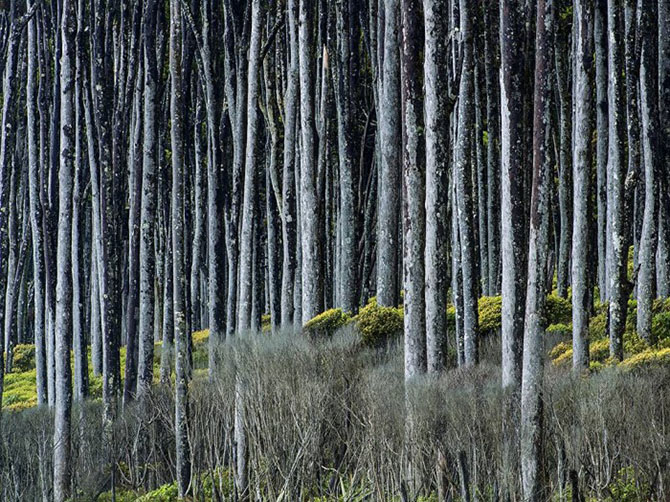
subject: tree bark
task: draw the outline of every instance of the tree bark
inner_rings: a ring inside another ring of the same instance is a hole
[[[644,169],[644,211],[642,231],[639,243],[639,271],[637,287],[638,308],[637,315],[637,332],[646,342],[651,344],[655,342],[652,331],[652,303],[656,296],[656,256],[658,237],[658,163],[659,145],[657,139],[659,127],[658,49],[657,2],[653,0],[640,0],[641,13],[639,30],[641,38],[640,91],[640,100],[642,135],[642,146]]]
[[[54,428],[54,502],[64,502],[69,494],[72,464],[71,455],[71,426],[72,384],[70,360],[70,353],[72,329],[72,301],[71,246],[73,178],[75,154],[75,112],[74,95],[75,73],[75,39],[77,24],[75,0],[64,0],[62,7],[61,33],[62,41],[62,51],[60,69],[60,147],[58,232],[55,341],[56,385]]]
[[[550,82],[552,54],[553,0],[539,0],[537,10],[535,77],[533,141],[533,178],[531,203],[528,266],[528,275],[526,305],[521,398],[521,419],[520,446],[523,499],[527,501],[538,501],[546,499],[543,475],[543,409],[542,398],[543,392],[544,332],[546,323],[544,313],[546,301],[545,275],[546,271],[549,234],[549,201],[551,178],[551,86]]]
[[[379,182],[379,199],[377,233],[377,277],[376,292],[378,304],[382,306],[394,306],[398,304],[399,292],[398,252],[399,248],[398,215],[400,210],[401,162],[401,121],[400,112],[401,108],[399,36],[399,0],[384,0],[383,62],[381,70],[382,92],[381,90],[379,115],[380,123],[380,142],[381,158]]]
[[[175,429],[177,484],[179,499],[185,498],[189,489],[191,473],[190,456],[190,445],[188,437],[188,381],[190,372],[188,358],[188,340],[187,311],[185,299],[186,285],[186,277],[184,245],[185,232],[184,223],[184,133],[182,65],[182,17],[179,0],[170,0],[170,37],[169,54],[171,93],[170,98],[172,181],[171,223],[172,229],[172,253],[174,337],[175,343]]]
[[[299,13],[299,60],[301,145],[300,196],[301,241],[302,255],[302,325],[323,311],[323,283],[320,236],[319,202],[317,198],[317,179],[315,149],[317,138],[315,132],[314,102],[313,35],[312,31],[313,11],[308,0],[300,0]]]
[[[424,0],[425,40],[425,56],[424,67],[425,93],[426,147],[426,234],[425,257],[426,347],[428,372],[437,373],[444,369],[446,362],[446,315],[448,280],[447,240],[448,234],[447,207],[449,156],[449,117],[452,110],[449,101],[449,83],[444,71],[448,64],[448,54],[445,45],[448,35],[448,18],[442,14],[448,8],[448,2],[443,0]]]
[[[425,185],[426,181],[424,160],[421,156],[421,119],[422,111],[420,79],[421,68],[420,53],[421,22],[420,13],[420,3],[416,0],[402,0],[402,63],[401,67],[403,142],[403,257],[404,279],[404,344],[405,380],[409,381],[426,371],[425,306]]]
[[[581,0],[575,3],[574,17],[575,35],[575,59],[574,120],[575,128],[573,160],[573,205],[574,228],[572,244],[572,289],[573,355],[573,370],[579,373],[589,368],[589,344],[588,329],[592,290],[590,282],[589,263],[590,238],[589,236],[591,211],[589,207],[592,195],[591,186],[592,173],[591,169],[592,163],[591,143],[593,118],[592,100],[593,78],[593,41],[592,36],[594,12],[588,1]]]
[[[610,356],[621,361],[623,357],[623,334],[627,304],[627,298],[624,294],[624,284],[627,280],[626,275],[626,256],[624,226],[624,181],[626,169],[623,158],[625,135],[623,82],[621,77],[623,70],[623,42],[621,34],[621,9],[617,0],[608,0],[607,18],[608,28],[608,105],[608,126],[607,203],[607,231],[608,237],[607,260],[608,268],[607,272],[608,284]]]

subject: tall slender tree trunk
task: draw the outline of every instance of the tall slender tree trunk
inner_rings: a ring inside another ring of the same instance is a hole
[[[625,258],[628,254],[625,248],[626,239],[624,233],[624,181],[626,170],[623,156],[625,142],[623,62],[623,38],[621,34],[621,9],[618,0],[608,0],[607,16],[608,44],[608,129],[607,200],[607,232],[608,236],[607,259],[608,298],[609,302],[609,321],[610,355],[620,361],[623,357],[623,332],[628,298],[624,294],[627,279]]]
[[[154,244],[156,203],[156,160],[158,139],[156,130],[157,112],[156,113],[158,76],[155,41],[158,0],[148,0],[145,6],[143,33],[144,96],[142,126],[143,130],[142,167],[139,248],[139,266],[138,371],[137,393],[141,396],[150,389],[153,381],[154,329],[154,319],[155,299],[154,294],[156,270]]]
[[[170,37],[169,54],[171,93],[170,98],[172,181],[171,223],[172,229],[172,253],[174,337],[175,343],[175,429],[177,484],[179,499],[185,498],[189,489],[191,473],[190,456],[190,445],[188,437],[188,380],[189,376],[188,343],[187,309],[185,300],[186,286],[185,251],[184,204],[185,197],[184,182],[185,175],[184,160],[184,106],[182,72],[182,17],[179,0],[170,0]]]
[[[608,287],[607,272],[607,249],[608,245],[607,226],[607,176],[608,154],[608,77],[607,0],[596,0],[595,6],[594,37],[595,46],[596,120],[597,134],[596,169],[597,234],[598,256],[598,282],[600,299],[604,302],[607,298]]]
[[[75,76],[75,38],[77,25],[75,0],[64,0],[62,8],[61,34],[62,38],[62,52],[60,68],[60,147],[58,231],[55,344],[56,382],[54,429],[54,502],[63,502],[68,498],[72,473],[71,448],[71,426],[72,384],[70,360],[70,353],[72,329],[72,296],[71,251],[73,178],[75,154],[75,107],[74,98]]]
[[[44,241],[42,223],[42,207],[40,199],[41,183],[39,160],[39,137],[37,109],[37,81],[38,75],[37,62],[36,17],[29,21],[27,29],[27,57],[28,69],[26,87],[27,107],[28,170],[30,217],[32,240],[34,321],[33,325],[35,349],[37,400],[39,405],[46,404],[48,399],[47,392],[45,322],[45,286]],[[33,0],[27,0],[27,9],[32,8]]]
[[[302,262],[302,325],[311,319],[323,310],[323,279],[321,255],[319,205],[317,197],[317,177],[315,149],[317,139],[315,126],[314,103],[313,35],[312,30],[314,12],[307,0],[300,0],[299,15],[299,64],[300,86],[301,161],[300,178],[300,206]]]
[[[670,0],[658,0],[658,27],[659,43],[658,52],[659,88],[659,119],[660,125],[658,143],[660,150],[660,159],[658,173],[659,183],[659,230],[657,280],[658,293],[660,297],[666,298],[670,296]]]
[[[425,58],[424,65],[426,137],[426,243],[425,247],[426,319],[426,336],[427,370],[431,372],[439,372],[444,369],[446,361],[446,314],[448,279],[448,257],[447,252],[448,232],[447,207],[449,155],[449,116],[452,110],[449,101],[449,86],[445,71],[448,66],[448,53],[443,45],[448,35],[448,18],[443,14],[448,7],[448,2],[443,0],[424,0],[425,37]]]
[[[351,58],[352,54],[352,11],[351,0],[341,0],[336,3],[336,37],[337,45],[335,71],[335,91],[338,129],[339,191],[339,210],[337,222],[340,236],[339,256],[340,260],[337,281],[337,291],[338,305],[346,312],[356,312],[358,303],[356,294],[358,287],[356,280],[357,267],[356,263],[357,237],[355,215],[354,168],[354,155],[353,140],[354,128],[353,115],[352,76],[353,66]],[[324,115],[321,120],[328,120]]]
[[[288,0],[287,4],[288,34],[288,55],[285,98],[284,96],[284,132],[282,186],[282,232],[283,252],[282,275],[281,322],[283,327],[289,327],[295,322],[301,322],[294,315],[294,286],[296,279],[297,255],[297,222],[295,168],[297,160],[295,155],[297,140],[297,115],[299,92],[298,45],[298,34],[297,25],[298,19],[297,0]]]
[[[637,315],[637,332],[648,344],[655,341],[652,332],[652,303],[656,296],[656,256],[658,237],[658,171],[659,145],[657,138],[659,128],[658,50],[658,28],[656,24],[658,17],[657,4],[656,0],[640,0],[641,13],[639,30],[641,38],[640,91],[640,100],[642,135],[642,146],[644,169],[644,213],[642,229],[639,245],[639,273],[637,287],[638,308]]]
[[[401,165],[401,106],[399,36],[399,0],[384,0],[383,62],[381,70],[382,89],[380,99],[380,142],[381,158],[379,182],[379,200],[377,230],[377,277],[376,294],[379,305],[386,306],[394,306],[398,304],[399,285],[398,258],[400,244],[398,227],[400,207]]]
[[[545,315],[546,293],[545,280],[549,235],[549,205],[552,167],[551,148],[551,88],[550,79],[552,67],[553,0],[539,0],[537,8],[535,78],[533,140],[533,178],[531,203],[528,266],[528,275],[526,305],[521,398],[521,419],[520,446],[523,499],[527,501],[538,501],[546,499],[543,471],[543,451],[542,447],[543,425],[543,378]]]
[[[575,57],[574,122],[575,128],[573,160],[573,205],[574,229],[572,243],[572,289],[573,355],[573,369],[580,373],[589,367],[589,347],[588,330],[592,290],[590,282],[589,264],[590,236],[590,203],[592,195],[591,185],[592,173],[592,158],[591,145],[593,117],[592,95],[593,83],[593,38],[594,10],[588,1],[580,0],[575,3]]]
[[[405,381],[410,380],[426,371],[425,306],[425,187],[426,180],[424,160],[421,156],[421,119],[422,111],[420,79],[421,70],[420,51],[421,24],[419,0],[402,0],[402,62],[401,69],[403,134],[403,217],[404,319],[404,343]]]
[[[247,115],[245,168],[240,241],[239,276],[239,296],[237,329],[241,332],[248,331],[251,327],[251,319],[253,288],[253,244],[254,226],[259,224],[260,218],[256,217],[259,208],[257,202],[259,195],[256,185],[257,161],[258,113],[258,103],[260,75],[261,16],[259,0],[253,0],[251,8],[251,28],[248,71],[246,111]]]
[[[458,105],[458,135],[456,140],[454,173],[458,200],[458,221],[460,238],[461,260],[463,279],[463,312],[465,364],[472,365],[478,363],[478,284],[476,258],[476,243],[472,178],[472,130],[474,126],[474,42],[472,5],[466,0],[461,0],[460,5],[460,30],[462,38],[462,63]]]

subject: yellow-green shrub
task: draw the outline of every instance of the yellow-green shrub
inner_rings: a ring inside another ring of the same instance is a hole
[[[554,293],[547,296],[545,310],[545,314],[548,325],[555,324],[569,324],[572,320],[572,306],[570,300],[560,297]]]
[[[589,322],[589,336],[591,340],[596,340],[607,337],[607,313],[605,308],[604,311],[591,318]]]
[[[377,346],[392,337],[402,334],[403,330],[404,316],[403,308],[387,307],[379,306],[375,299],[371,299],[366,306],[362,308],[357,316],[353,319],[361,335],[363,344],[369,346]]]
[[[478,299],[479,321],[479,328],[481,332],[490,332],[498,329],[501,327],[502,319],[502,296],[485,296]]]
[[[552,334],[563,336],[572,335],[572,324],[556,323],[558,324],[551,324],[547,327],[546,332]]]
[[[670,312],[661,312],[653,316],[652,321],[652,333],[654,337],[659,343],[665,340],[670,340]]]
[[[272,330],[271,315],[269,314],[263,314],[261,318],[261,328],[262,332],[268,332]]]
[[[670,347],[658,350],[652,349],[647,349],[632,356],[624,360],[621,365],[627,368],[635,368],[643,366],[656,365],[670,365]]]
[[[345,313],[342,309],[338,308],[334,309],[330,309],[316,316],[310,320],[304,325],[303,330],[305,333],[311,336],[332,336],[336,330],[342,327],[349,322],[350,318],[349,314]]]
[[[32,344],[20,344],[13,347],[13,359],[12,372],[26,372],[35,369],[35,346]]]

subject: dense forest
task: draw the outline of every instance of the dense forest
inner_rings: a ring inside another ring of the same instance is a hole
[[[0,501],[321,501],[670,501],[670,0],[0,0],[0,354]]]

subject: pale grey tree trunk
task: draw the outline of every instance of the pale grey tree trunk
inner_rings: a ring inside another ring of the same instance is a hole
[[[607,298],[608,285],[607,274],[607,176],[608,154],[608,79],[607,0],[596,0],[595,7],[594,35],[595,49],[596,118],[597,136],[596,159],[596,184],[597,220],[598,268],[598,282],[600,300],[604,302]]]
[[[72,297],[71,248],[73,177],[75,154],[75,113],[74,98],[75,76],[75,39],[77,24],[75,4],[74,0],[64,0],[62,7],[61,33],[62,39],[62,51],[60,69],[60,142],[58,230],[55,346],[56,380],[53,450],[54,468],[54,502],[63,502],[69,497],[72,464],[71,455],[71,424],[72,384],[70,360],[70,352],[72,329]]]
[[[241,332],[248,331],[251,327],[251,319],[253,288],[253,244],[254,226],[259,224],[256,217],[258,192],[256,185],[257,162],[258,110],[258,101],[260,77],[261,21],[260,5],[259,0],[253,0],[251,7],[251,29],[248,59],[247,93],[246,110],[247,117],[246,126],[246,143],[244,186],[239,256],[239,293],[237,330]]]
[[[206,184],[206,146],[203,142],[202,136],[205,110],[202,94],[198,91],[195,100],[195,118],[193,122],[194,160],[195,177],[194,190],[194,207],[193,220],[194,228],[191,249],[192,255],[190,273],[190,321],[192,330],[200,330],[207,327],[205,319],[201,315],[203,303],[207,303],[206,298],[201,296],[201,292],[203,281],[203,263],[206,246],[206,196],[207,191]]]
[[[658,62],[659,70],[659,117],[660,126],[658,142],[662,156],[659,165],[658,177],[660,182],[659,189],[659,232],[657,277],[658,296],[665,298],[670,297],[670,0],[659,0],[658,5],[659,58]]]
[[[552,71],[553,0],[539,0],[537,8],[533,145],[533,177],[531,201],[527,288],[521,397],[521,415],[520,446],[523,501],[540,501],[546,499],[543,471],[543,408],[542,401],[545,351],[544,347],[546,290],[545,281],[549,235],[549,206],[552,169],[551,146],[551,89],[550,78]]]
[[[446,47],[448,32],[448,18],[443,14],[449,6],[447,0],[424,0],[425,44],[424,78],[425,84],[426,158],[426,233],[425,256],[426,347],[428,372],[439,372],[444,369],[446,361],[446,315],[448,280],[448,220],[447,207],[449,156],[449,116],[453,108],[450,107],[448,79],[445,70],[448,64],[448,54]]]
[[[656,0],[640,0],[641,13],[639,30],[641,38],[640,91],[640,100],[642,135],[642,146],[644,170],[644,213],[641,237],[639,243],[639,273],[637,285],[637,334],[650,344],[655,341],[652,332],[652,303],[656,296],[656,256],[658,237],[658,176],[659,144],[657,140],[659,128],[658,49],[657,4]]]
[[[401,68],[403,135],[403,213],[404,337],[405,380],[409,381],[426,372],[425,305],[425,185],[426,181],[424,159],[421,158],[421,118],[422,114],[421,91],[419,82],[421,71],[420,50],[421,24],[419,0],[403,0],[401,9],[402,29],[402,63]]]
[[[400,209],[401,163],[401,116],[400,63],[399,0],[384,0],[383,62],[381,72],[382,89],[380,95],[379,119],[381,160],[379,182],[379,197],[377,227],[377,277],[376,294],[379,305],[386,306],[394,306],[398,304],[399,294],[399,285],[398,258],[400,246],[398,226]]]
[[[28,157],[28,170],[30,217],[32,241],[34,318],[33,325],[35,348],[36,382],[37,400],[39,405],[46,404],[48,399],[47,392],[46,357],[45,324],[45,298],[44,291],[46,286],[45,279],[44,244],[42,221],[42,207],[40,198],[41,182],[39,159],[39,137],[37,109],[37,80],[38,76],[36,28],[37,20],[34,18],[29,21],[27,29],[27,56],[28,70],[26,84],[26,98]],[[28,11],[35,1],[27,0],[26,4]]]
[[[608,0],[607,17],[608,43],[608,129],[607,198],[607,232],[608,236],[607,257],[607,269],[609,312],[610,355],[620,361],[623,357],[623,343],[622,339],[627,305],[627,299],[624,295],[624,281],[626,281],[626,240],[624,232],[624,181],[626,169],[623,156],[624,152],[625,130],[623,71],[623,38],[620,31],[621,17],[621,9],[618,0]]]
[[[182,73],[182,16],[179,0],[170,0],[170,36],[169,55],[171,92],[170,97],[172,180],[172,201],[171,205],[173,298],[175,356],[175,423],[176,467],[178,494],[180,499],[186,496],[189,490],[191,480],[190,447],[188,436],[188,381],[189,377],[188,342],[187,308],[185,299],[186,289],[185,249],[184,206],[185,195],[184,184],[184,105]]]
[[[460,24],[462,60],[461,77],[459,88],[458,109],[458,135],[456,139],[454,173],[458,203],[458,220],[460,240],[460,261],[463,277],[463,331],[465,362],[466,366],[476,364],[479,358],[478,351],[479,336],[478,323],[478,284],[476,258],[476,242],[474,214],[472,160],[472,130],[475,124],[474,117],[474,50],[473,17],[472,6],[465,0],[460,1]]]
[[[84,275],[84,252],[85,246],[80,232],[84,228],[84,220],[81,211],[85,206],[83,178],[84,172],[84,128],[82,88],[85,84],[83,80],[84,66],[84,4],[83,0],[77,0],[77,19],[80,20],[77,26],[76,41],[76,68],[74,96],[75,138],[74,179],[72,209],[71,259],[72,267],[72,339],[74,362],[74,398],[80,402],[88,396],[88,361],[84,319],[84,294],[86,281]]]
[[[296,279],[297,257],[297,220],[296,197],[296,158],[295,154],[297,143],[297,114],[299,94],[298,43],[298,33],[297,29],[298,13],[296,0],[288,0],[287,4],[288,46],[286,86],[284,97],[284,133],[282,183],[282,230],[283,252],[282,275],[281,322],[284,328],[302,320],[294,316],[294,286]]]
[[[339,175],[339,209],[337,221],[340,243],[338,249],[339,263],[337,281],[337,305],[347,312],[356,312],[358,304],[356,293],[358,289],[356,255],[358,245],[355,219],[354,160],[353,136],[354,132],[353,112],[352,65],[352,24],[351,0],[341,0],[336,3],[336,38],[337,46],[334,69],[335,97],[337,116]],[[326,121],[328,117],[322,116],[321,120]]]
[[[579,122],[572,123],[572,114],[573,102],[579,107],[577,99],[572,99],[573,92],[571,82],[576,82],[577,78],[570,70],[570,60],[571,34],[569,30],[560,25],[556,31],[555,37],[556,43],[555,59],[556,67],[556,86],[558,98],[559,132],[558,192],[560,231],[558,247],[557,274],[557,294],[563,298],[567,298],[568,290],[570,283],[570,262],[571,246],[574,242],[573,237],[573,219],[572,166],[571,149],[579,138],[573,138],[572,131],[580,126]]]
[[[142,127],[143,128],[141,198],[139,248],[139,307],[138,330],[139,337],[138,356],[138,375],[137,392],[140,397],[149,390],[153,381],[155,283],[156,269],[154,244],[156,204],[156,161],[158,137],[156,128],[157,114],[157,95],[158,75],[155,40],[158,0],[148,0],[145,6],[145,16],[143,28],[143,49],[144,93]]]
[[[523,180],[525,175],[522,146],[523,142],[522,120],[523,114],[522,90],[523,70],[523,62],[518,58],[524,38],[523,23],[523,3],[519,0],[501,0],[501,99],[502,195],[501,214],[506,216],[502,218],[502,382],[504,388],[519,388],[521,381],[521,361],[524,319],[526,276],[526,253],[523,249],[525,240]]]
[[[299,15],[299,64],[300,86],[301,159],[300,180],[300,202],[302,265],[302,325],[311,319],[323,310],[323,281],[321,255],[319,205],[317,197],[317,179],[315,151],[317,137],[315,133],[314,100],[314,70],[313,66],[314,56],[312,24],[314,11],[307,0],[300,0]]]
[[[497,75],[497,58],[499,50],[499,35],[497,30],[499,18],[498,0],[491,0],[489,8],[484,8],[485,26],[485,36],[484,55],[487,106],[486,117],[488,138],[487,149],[487,171],[486,175],[488,183],[486,207],[487,211],[488,238],[489,290],[490,295],[500,294],[501,247],[500,236],[501,231],[500,154],[500,80]]]
[[[573,160],[573,202],[572,279],[573,365],[573,369],[579,373],[589,368],[589,345],[588,330],[592,290],[590,282],[590,232],[591,224],[589,220],[591,214],[590,205],[592,194],[591,186],[592,172],[592,156],[591,141],[593,129],[593,107],[592,102],[593,78],[593,33],[594,10],[589,1],[579,0],[574,4],[575,54],[574,124],[575,128]]]

